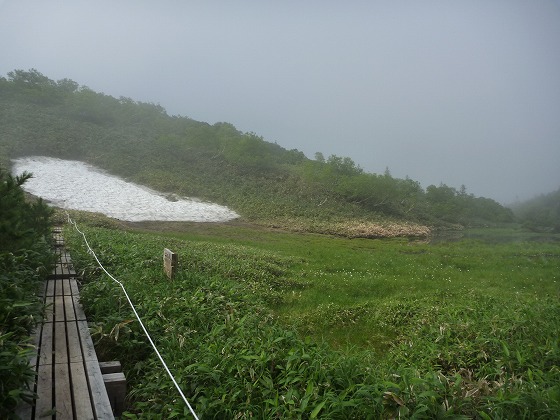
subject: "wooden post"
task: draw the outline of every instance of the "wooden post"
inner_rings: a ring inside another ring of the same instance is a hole
[[[163,256],[164,270],[167,276],[171,279],[175,274],[177,269],[178,259],[178,255],[166,248],[164,250]]]
[[[114,412],[115,416],[121,416],[122,412],[124,411],[126,394],[126,378],[123,372],[118,372],[116,373],[111,373],[103,374],[103,379],[113,412]]]
[[[121,370],[121,365],[119,361],[111,361],[107,362],[99,362],[99,364],[111,406],[115,415],[120,417],[125,407],[126,389],[126,378],[124,374]]]
[[[122,371],[122,367],[121,366],[120,361],[110,361],[106,362],[99,362],[100,369],[102,374],[115,373],[121,372]]]

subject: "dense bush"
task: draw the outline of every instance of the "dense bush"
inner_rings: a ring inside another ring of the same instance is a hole
[[[22,400],[29,401],[33,398],[33,391],[25,385],[34,377],[34,370],[28,365],[28,358],[32,348],[29,339],[30,333],[42,315],[42,304],[36,295],[39,281],[45,278],[52,261],[48,239],[50,211],[42,201],[32,202],[26,201],[21,186],[29,177],[28,173],[14,178],[0,168],[0,418],[8,418],[17,404]]]

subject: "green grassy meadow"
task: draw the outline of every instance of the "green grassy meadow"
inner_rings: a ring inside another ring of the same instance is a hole
[[[433,243],[400,239],[350,239],[324,235],[293,233],[241,224],[151,224],[99,227],[106,224],[79,222],[105,267],[124,284],[195,410],[203,418],[452,418],[549,418],[560,411],[560,242],[542,242],[522,233],[494,232],[509,240],[492,243],[478,239]],[[182,418],[187,410],[148,347],[118,287],[97,269],[77,234],[68,226],[65,232],[73,258],[84,279],[82,296],[101,359],[122,360],[130,385],[128,418]],[[164,246],[179,254],[179,273],[173,281],[167,280],[162,270],[162,254]]]

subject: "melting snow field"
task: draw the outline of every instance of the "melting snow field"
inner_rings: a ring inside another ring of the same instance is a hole
[[[25,171],[33,174],[33,178],[29,179],[23,186],[26,191],[42,198],[53,205],[66,209],[71,209],[102,213],[110,217],[128,221],[175,221],[220,222],[231,220],[240,216],[226,207],[211,203],[206,203],[191,199],[180,199],[172,202],[160,193],[107,174],[86,163],[46,157],[27,157],[13,161],[13,175],[20,175]]]

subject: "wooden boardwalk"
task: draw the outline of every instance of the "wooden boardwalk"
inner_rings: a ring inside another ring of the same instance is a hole
[[[34,338],[37,351],[31,360],[31,365],[36,368],[37,376],[34,389],[38,396],[34,406],[22,406],[17,414],[23,419],[114,419],[113,413],[91,337],[85,315],[79,300],[78,284],[69,254],[66,252],[60,230],[54,231],[58,261],[52,273],[42,286],[40,293],[47,307],[44,322],[37,327]]]

